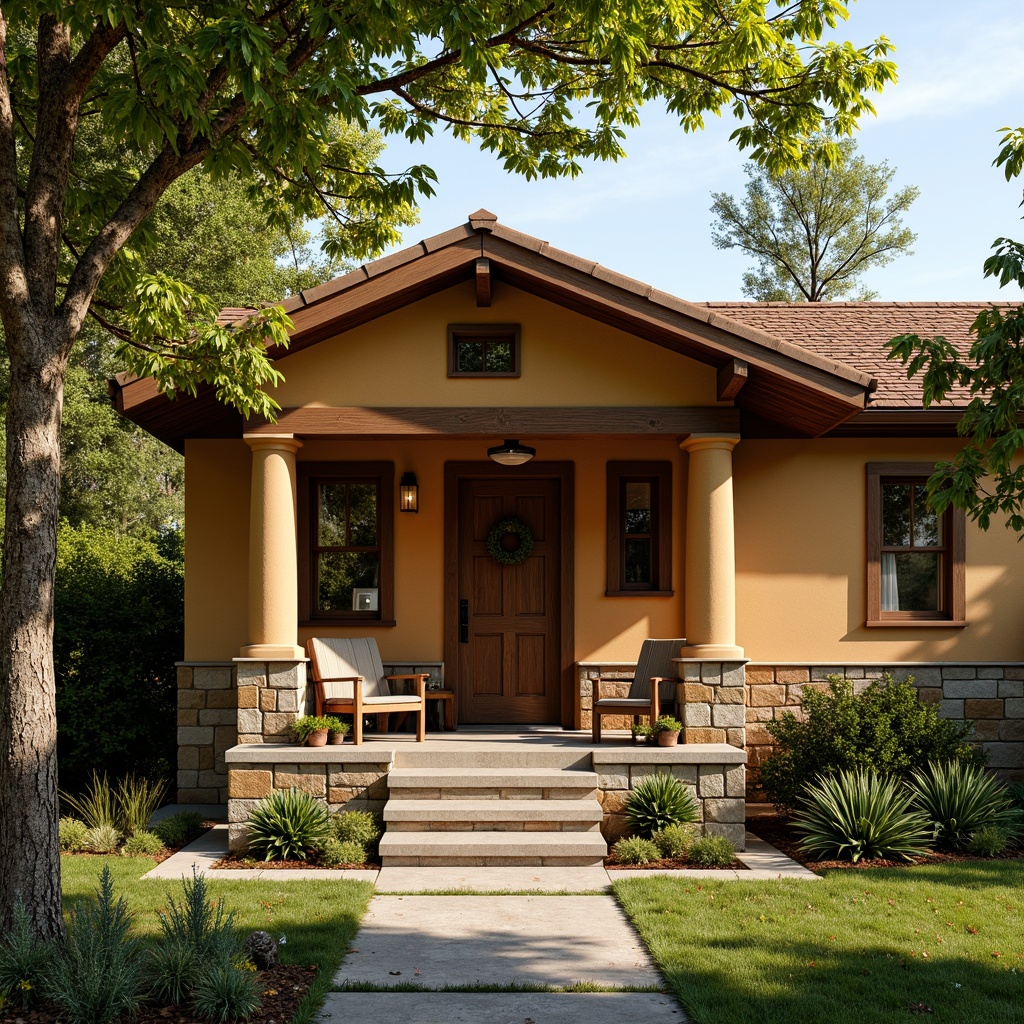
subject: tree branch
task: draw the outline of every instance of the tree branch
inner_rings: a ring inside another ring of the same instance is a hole
[[[6,62],[7,20],[0,8],[0,255],[0,264],[5,270],[0,276],[0,307],[8,324],[28,300],[29,290],[25,270],[24,251],[18,212],[17,151],[14,113]]]

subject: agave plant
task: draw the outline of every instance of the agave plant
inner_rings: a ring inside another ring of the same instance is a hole
[[[932,843],[933,830],[927,818],[921,811],[911,808],[911,794],[899,780],[879,776],[868,770],[847,770],[831,775],[820,775],[806,788],[804,806],[791,818],[794,829],[801,836],[800,849],[819,858],[850,859],[855,863],[862,858],[884,858],[908,860],[926,851]]]
[[[648,839],[656,832],[671,824],[699,821],[699,808],[691,789],[667,773],[659,773],[642,780],[630,793],[626,803],[626,818],[633,832]]]
[[[1011,842],[1018,839],[1024,831],[1024,812],[1015,806],[1008,790],[982,768],[958,761],[930,762],[925,769],[913,772],[909,784],[915,806],[925,813],[934,825],[938,844],[947,849],[965,849],[970,845],[972,836],[984,826],[991,825],[1001,830]]]
[[[306,860],[308,852],[317,848],[330,834],[330,823],[327,808],[310,795],[294,788],[289,790],[277,790],[258,804],[251,813],[248,822],[249,850],[258,855],[262,854],[265,860],[284,859]]]

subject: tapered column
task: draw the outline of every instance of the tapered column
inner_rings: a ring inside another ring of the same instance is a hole
[[[253,452],[250,521],[248,619],[249,644],[241,649],[241,657],[279,661],[304,657],[304,651],[298,644],[296,484],[296,453],[302,444],[291,435],[259,435],[245,437]]]
[[[735,553],[732,472],[732,451],[739,440],[739,435],[692,434],[679,444],[689,455],[686,532],[685,603],[685,631],[688,642],[682,656],[719,661],[743,660],[743,650],[736,645]]]

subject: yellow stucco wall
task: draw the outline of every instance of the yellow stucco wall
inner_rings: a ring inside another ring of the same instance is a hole
[[[491,307],[477,308],[472,283],[463,283],[284,359],[281,366],[287,380],[272,393],[282,407],[317,406],[614,406],[715,405],[715,369],[590,319],[497,281]],[[521,325],[521,377],[509,379],[447,378],[447,324],[464,323],[517,323]]]
[[[1024,574],[1024,546],[998,522],[986,534],[968,521],[966,541],[966,591],[968,627],[962,629],[928,628],[866,628],[866,462],[935,461],[952,457],[958,447],[954,440],[852,440],[742,441],[734,451],[737,584],[737,641],[751,660],[800,662],[973,661],[1024,660],[1024,606],[1019,597]]]

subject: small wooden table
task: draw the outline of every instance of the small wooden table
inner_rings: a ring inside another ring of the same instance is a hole
[[[457,711],[454,691],[443,689],[427,689],[425,693],[427,704],[427,711],[429,711],[431,701],[443,701],[443,716],[439,711],[438,720],[441,731],[457,731]]]

